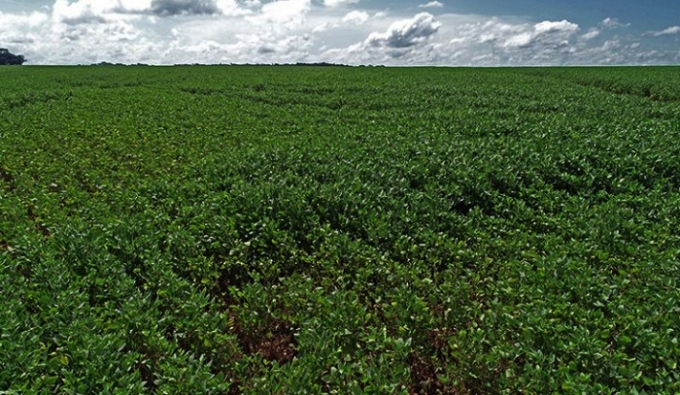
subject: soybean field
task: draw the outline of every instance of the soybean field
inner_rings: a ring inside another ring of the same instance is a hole
[[[562,68],[413,68],[292,66],[56,67],[0,67],[0,394],[680,394],[680,67]]]

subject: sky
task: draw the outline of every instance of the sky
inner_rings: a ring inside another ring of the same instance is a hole
[[[25,56],[30,64],[89,64],[98,62],[164,64],[207,63],[268,63],[321,62],[405,66],[428,65],[449,66],[615,65],[680,64],[680,0],[657,0],[645,2],[637,0],[333,0],[0,0],[0,47]]]

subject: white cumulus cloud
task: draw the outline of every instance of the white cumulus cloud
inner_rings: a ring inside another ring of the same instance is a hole
[[[293,29],[302,25],[306,19],[306,15],[311,9],[311,0],[281,0],[263,5],[259,13],[249,17],[247,17],[247,21],[251,24],[267,30],[277,31]]]
[[[327,61],[354,64],[393,64],[395,60],[404,64],[424,64],[432,60],[434,46],[428,44],[428,40],[437,33],[442,25],[434,16],[428,13],[420,13],[411,18],[394,21],[384,32],[372,32],[362,41],[345,48],[337,48],[328,50],[321,55],[322,60]]]
[[[535,24],[533,28],[515,35],[509,37],[499,45],[504,48],[525,48],[533,46],[553,46],[557,45],[562,46],[573,34],[579,30],[578,25],[565,20],[560,21],[545,21]]]
[[[656,37],[667,35],[671,35],[680,34],[680,26],[672,26],[660,31],[648,32],[647,35],[650,35]]]
[[[595,28],[591,28],[590,30],[581,36],[581,39],[586,41],[591,40],[600,35],[601,31]]]
[[[333,7],[331,8],[343,6],[351,4],[355,4],[359,3],[359,0],[324,0],[324,4],[328,7]]]
[[[421,4],[417,7],[422,8],[441,8],[445,5],[444,4],[438,1],[434,0],[424,4]]]
[[[370,19],[370,15],[367,12],[363,11],[354,10],[346,14],[342,19],[342,23],[349,23],[359,25],[364,23]]]
[[[381,46],[395,48],[404,48],[413,46],[424,41],[429,37],[436,34],[442,24],[436,20],[434,16],[428,13],[420,13],[412,18],[395,22],[390,26],[386,32],[380,33],[377,32],[371,33],[365,42],[366,45],[376,47]]]
[[[234,0],[133,0],[103,0],[106,1],[115,1],[118,5],[113,10],[120,13],[137,14],[145,14],[154,15],[162,17],[183,16],[206,15],[217,15],[238,16],[250,13],[249,7],[256,7],[260,5],[259,0],[240,2]]]
[[[565,32],[572,33],[578,30],[579,28],[577,24],[570,22],[566,20],[556,22],[552,21],[544,21],[539,23],[535,25],[535,29],[537,33],[541,34],[548,33]]]
[[[117,5],[117,2],[89,0],[85,0],[77,1],[72,3],[67,0],[56,0],[52,8],[52,15],[57,21],[71,25],[94,23],[103,23],[107,21],[104,15],[111,12]]]
[[[624,24],[620,22],[617,18],[608,17],[601,21],[600,24],[602,27],[610,29],[614,29],[631,26],[629,25],[631,24]]]

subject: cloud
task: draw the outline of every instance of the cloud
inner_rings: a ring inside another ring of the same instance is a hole
[[[624,24],[620,22],[617,18],[613,18],[609,17],[601,21],[600,24],[603,27],[609,29],[614,29],[626,27],[630,26],[630,24]]]
[[[259,0],[243,0],[239,2],[235,0],[101,0],[104,2],[114,2],[116,7],[110,7],[109,11],[120,14],[139,15],[152,15],[162,17],[208,15],[240,16],[250,14],[252,8],[261,6]],[[78,0],[79,3],[92,0]]]
[[[495,43],[500,42],[518,34],[525,33],[528,29],[528,25],[524,24],[518,24],[505,22],[497,18],[492,18],[483,23],[471,24],[466,24],[460,27],[457,32],[458,35],[468,39],[474,38],[474,40],[481,44],[490,43]]]
[[[153,14],[160,16],[188,15],[217,14],[221,12],[214,0],[152,0],[149,11]]]
[[[593,39],[598,36],[600,35],[601,31],[595,28],[591,28],[589,31],[581,36],[581,39],[587,41]]]
[[[410,19],[400,20],[393,23],[386,32],[382,33],[372,32],[365,41],[366,46],[378,47],[405,48],[417,45],[436,33],[442,25],[436,20],[434,16],[428,13],[420,13]]]
[[[647,32],[645,35],[650,36],[657,37],[667,35],[671,35],[680,34],[680,26],[672,26],[660,31]]]
[[[522,19],[512,18],[488,18],[479,17],[466,21],[463,17],[452,14],[445,14],[438,17],[443,24],[437,40],[432,40],[433,52],[432,60],[437,64],[454,64],[471,66],[518,65],[552,65],[569,64],[574,58],[574,54],[583,41],[578,38],[579,25],[569,21],[547,21],[531,24]]]
[[[534,26],[537,33],[541,34],[545,33],[549,33],[564,32],[572,33],[578,30],[579,28],[577,24],[564,20],[557,22],[549,21],[540,22]]]
[[[336,27],[336,25],[328,22],[325,22],[315,26],[312,30],[313,35],[314,34],[318,33],[322,33],[332,28]]]
[[[445,5],[444,4],[438,1],[434,0],[427,3],[418,5],[419,8],[441,8]]]
[[[361,25],[370,19],[370,15],[367,12],[354,10],[348,13],[342,18],[341,23],[348,23],[357,25]]]
[[[50,17],[48,14],[41,12],[33,12],[29,14],[18,15],[6,14],[0,11],[0,32],[7,31],[14,26],[23,26],[31,28],[39,27],[49,21]]]
[[[69,25],[73,25],[95,23],[104,23],[108,21],[103,15],[110,10],[110,5],[105,2],[97,2],[93,0],[88,0],[78,1],[71,3],[67,0],[56,0],[52,8],[52,16],[58,21]]]
[[[411,18],[393,21],[384,32],[371,32],[364,40],[344,48],[334,48],[327,50],[320,55],[320,60],[339,63],[354,64],[424,64],[432,61],[436,55],[433,45],[429,45],[428,41],[437,33],[442,25],[434,16],[428,13],[420,13]]]
[[[259,14],[248,20],[258,25],[269,25],[270,28],[283,27],[289,29],[298,26],[304,22],[304,15],[311,10],[311,0],[280,0],[263,5]]]
[[[28,45],[33,45],[41,39],[40,29],[50,20],[50,16],[42,12],[35,12],[25,15],[19,15],[5,14],[0,11],[0,43]]]
[[[263,45],[257,49],[257,53],[260,54],[267,54],[274,53],[276,52],[276,48],[270,45]]]
[[[553,48],[557,47],[564,46],[572,35],[579,30],[578,25],[565,20],[560,21],[545,21],[535,24],[532,28],[515,35],[510,36],[499,44],[500,48],[508,49],[536,47],[549,47]]]
[[[163,53],[163,63],[176,59],[191,58],[181,63],[271,63],[275,62],[280,63],[305,61],[314,42],[312,30],[315,25],[320,24],[318,19],[309,20],[309,14],[312,9],[311,0],[281,0],[281,1],[266,3],[259,7],[255,4],[248,10],[249,14],[245,16],[218,15],[210,18],[182,18],[178,21],[172,20],[174,31],[171,42],[165,44],[166,49]]]
[[[339,7],[351,4],[355,4],[359,3],[359,0],[324,0],[324,5],[332,8]]]
[[[311,11],[312,5],[311,0],[281,0],[264,4],[257,13],[252,14],[237,21],[232,19],[232,22],[237,24],[250,34],[258,36],[267,35],[272,35],[279,36],[285,34],[290,31],[298,29],[304,26],[307,21],[307,14]],[[195,34],[201,35],[200,31]]]
[[[427,18],[415,18],[394,21],[386,30],[371,33],[363,40],[348,46],[325,49],[321,55],[323,61],[353,64],[489,66],[541,65],[646,64],[673,63],[680,56],[676,51],[658,49],[654,51],[639,42],[631,35],[610,38],[602,42],[594,42],[594,38],[603,35],[600,29],[592,27],[579,34],[582,29],[578,24],[567,20],[545,21],[530,23],[520,18],[488,18],[478,15],[441,14],[436,17],[436,34],[424,34],[417,40],[400,40],[396,37],[412,37],[404,32],[418,29]],[[402,42],[416,44],[402,46]],[[367,24],[375,23],[373,18]]]

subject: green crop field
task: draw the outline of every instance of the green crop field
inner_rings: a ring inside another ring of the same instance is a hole
[[[2,67],[0,76],[0,394],[617,394],[680,394],[680,68],[505,68],[491,69],[254,66],[204,67],[100,67]]]

